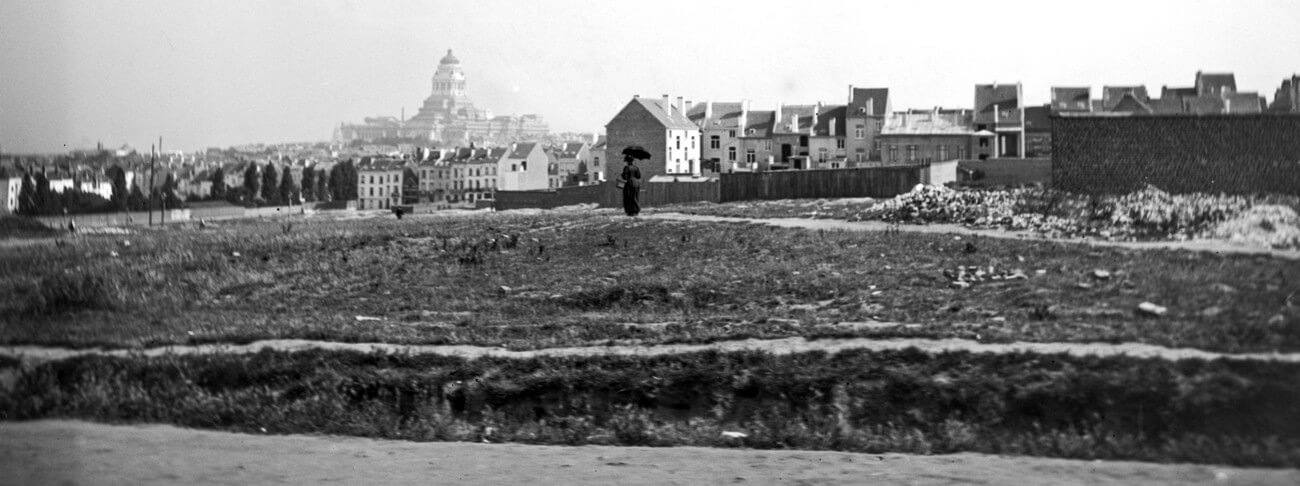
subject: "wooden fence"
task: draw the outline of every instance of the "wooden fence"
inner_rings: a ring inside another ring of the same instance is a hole
[[[841,198],[860,197],[889,198],[909,191],[922,180],[923,167],[901,167],[897,168],[866,168],[728,173],[720,175],[720,202],[751,200],[797,199],[804,198]]]

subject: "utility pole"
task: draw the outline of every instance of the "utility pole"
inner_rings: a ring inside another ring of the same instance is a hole
[[[166,211],[167,211],[165,194],[160,193],[160,197],[159,198],[161,203],[160,220],[160,225],[165,225]],[[159,155],[159,159],[163,153],[162,142],[162,138],[163,137],[159,136],[158,147]],[[170,160],[167,167],[170,169]]]
[[[147,206],[149,219],[149,226],[153,226],[153,219],[152,206],[154,191],[153,192],[155,178],[156,158],[155,146],[151,144],[150,173],[150,178],[148,188],[148,193],[149,193]]]

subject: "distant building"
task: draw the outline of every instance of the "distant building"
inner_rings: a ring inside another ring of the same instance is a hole
[[[574,185],[587,182],[592,172],[592,159],[590,145],[583,141],[567,141],[552,148],[551,154],[555,159],[558,174],[562,177],[562,185]]]
[[[424,102],[417,114],[409,119],[400,119],[392,117],[367,117],[362,124],[342,124],[336,129],[335,138],[339,142],[370,141],[389,139],[400,139],[456,145],[475,143],[479,145],[499,145],[517,141],[541,139],[549,133],[549,127],[539,115],[528,114],[519,116],[493,116],[490,110],[476,107],[467,94],[467,79],[459,61],[450,49],[440,62],[431,83],[432,93]]]
[[[3,214],[12,214],[17,212],[18,208],[18,199],[22,184],[22,176],[12,172],[7,178],[0,178],[0,204],[4,205],[0,208]]]
[[[358,179],[358,210],[376,209],[389,209],[393,206],[401,204],[401,193],[403,173],[405,162],[399,159],[379,158],[367,158],[357,165]]]
[[[988,85],[975,85],[975,94],[974,121],[976,131],[990,131],[996,135],[991,142],[993,144],[991,157],[1023,157],[1025,150],[1025,134],[1022,87],[1020,83],[1010,84],[994,84]]]
[[[517,191],[538,190],[547,189],[550,185],[548,156],[537,142],[521,142],[510,145],[498,163],[497,176],[497,186],[499,190]]]
[[[884,120],[891,111],[889,92],[888,88],[856,88],[850,85],[845,124],[845,146],[850,166],[860,166],[867,161],[881,161],[880,143],[878,139],[884,124]]]
[[[1115,111],[1115,107],[1121,103],[1126,97],[1132,101],[1127,105],[1132,106],[1134,102],[1141,104],[1148,103],[1149,98],[1146,87],[1142,85],[1134,86],[1104,86],[1102,92],[1101,109],[1096,111]]]
[[[887,118],[880,136],[884,160],[871,163],[872,166],[900,166],[976,158],[983,159],[995,156],[997,148],[993,142],[997,135],[986,127],[978,130],[976,120],[979,114],[966,111],[946,112],[936,109],[929,112],[895,113]]]
[[[637,162],[645,180],[657,175],[700,175],[700,128],[687,117],[682,100],[679,96],[677,107],[672,104],[668,95],[664,95],[661,100],[652,100],[636,96],[606,124],[607,141],[606,156],[606,178],[617,178],[623,164],[622,151],[630,146],[641,146],[650,153],[651,159]]]
[[[1051,157],[1051,123],[1052,105],[1026,107],[1024,111],[1025,119],[1025,157]]]
[[[732,164],[731,168],[736,171],[760,171],[771,170],[776,154],[773,149],[773,141],[772,137],[779,111],[760,111],[747,111],[747,120],[743,131],[739,134],[737,150],[733,151],[729,149],[727,158]]]
[[[1074,112],[1087,112],[1092,110],[1089,87],[1053,87],[1051,90],[1051,100],[1050,109],[1051,113]]]
[[[1269,107],[1269,112],[1288,113],[1300,113],[1300,75],[1292,75],[1291,77],[1284,79],[1275,93],[1274,103]]]
[[[687,117],[700,128],[701,146],[700,156],[702,173],[718,173],[734,171],[736,161],[734,155],[739,146],[739,139],[743,132],[747,123],[749,104],[747,100],[739,102],[718,102],[708,101],[697,104],[687,109]]]

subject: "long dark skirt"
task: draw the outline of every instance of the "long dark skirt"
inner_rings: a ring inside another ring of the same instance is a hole
[[[639,188],[634,187],[630,184],[626,184],[623,188],[623,206],[627,215],[630,216],[635,216],[640,213],[639,196]]]

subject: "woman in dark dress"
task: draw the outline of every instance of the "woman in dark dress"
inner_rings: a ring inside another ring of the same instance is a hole
[[[625,160],[626,164],[620,177],[623,183],[623,204],[625,211],[628,216],[634,216],[638,215],[640,211],[639,200],[639,195],[641,184],[641,173],[638,167],[634,164],[635,160],[631,155],[625,155]]]

